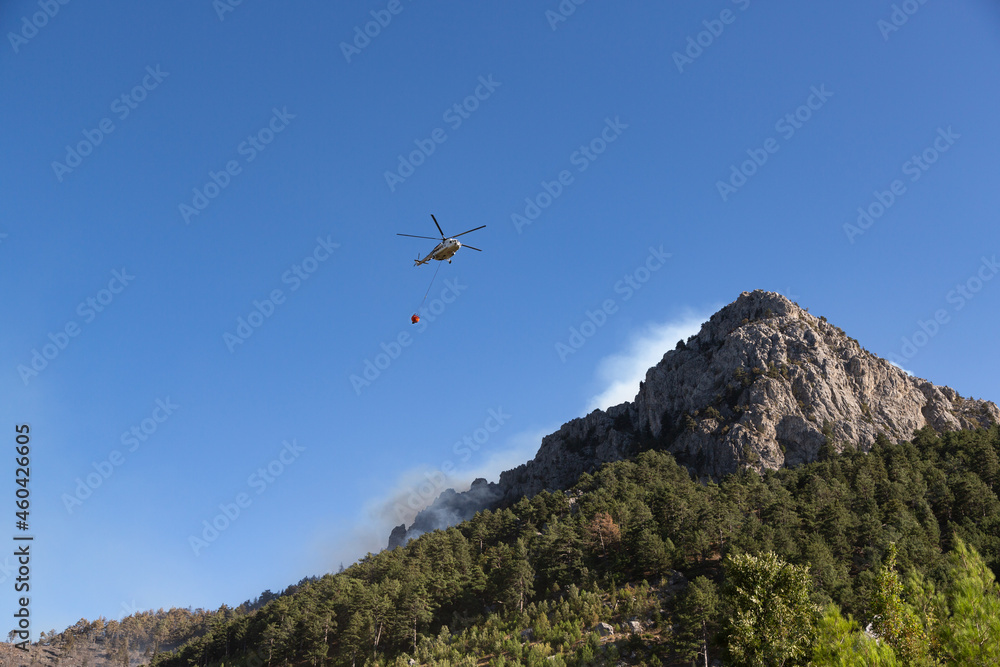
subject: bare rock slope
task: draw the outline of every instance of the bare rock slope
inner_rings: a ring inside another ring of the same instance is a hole
[[[928,425],[939,431],[973,428],[1000,421],[1000,411],[993,402],[963,398],[955,391],[912,376],[866,350],[837,327],[810,314],[778,293],[748,292],[712,316],[697,335],[679,344],[646,373],[635,400],[576,419],[544,438],[534,459],[502,474],[498,483],[477,482],[474,498],[451,492],[419,515],[408,533],[439,527],[438,513],[446,504],[450,522],[470,517],[481,508],[511,504],[521,497],[572,486],[583,472],[591,472],[606,462],[627,459],[646,449],[666,449],[697,476],[718,478],[746,466],[760,471],[814,461],[824,445],[840,452],[846,445],[868,451],[879,432],[893,441],[910,438],[915,430]]]

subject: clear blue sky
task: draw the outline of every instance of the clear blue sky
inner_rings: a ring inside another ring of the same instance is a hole
[[[753,288],[779,291],[842,327],[869,349],[961,394],[998,400],[996,333],[1000,283],[990,262],[997,255],[1000,11],[987,0],[903,2],[914,14],[894,17],[892,2],[585,2],[557,20],[560,3],[367,2],[244,2],[220,14],[220,2],[64,4],[49,18],[36,0],[0,6],[0,151],[2,310],[0,388],[6,434],[6,540],[14,536],[14,425],[31,426],[31,601],[35,633],[101,615],[114,619],[131,609],[229,605],[330,570],[384,545],[395,516],[393,498],[430,496],[443,468],[454,485],[530,458],[543,435],[593,406],[634,396],[638,374],[713,311]],[[432,212],[451,235],[484,224],[450,265],[411,266],[434,242],[397,237],[396,232],[433,236]],[[9,620],[16,604],[9,559],[0,571],[0,610]],[[422,324],[409,323],[438,267]],[[361,385],[367,361],[384,367],[369,385]],[[880,216],[856,229],[859,206]],[[239,338],[238,317],[258,323]],[[206,534],[203,520],[225,528]]]

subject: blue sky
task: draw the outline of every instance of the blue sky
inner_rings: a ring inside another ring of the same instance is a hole
[[[14,424],[31,426],[31,605],[35,632],[135,609],[232,605],[378,550],[412,503],[530,458],[543,435],[588,410],[632,397],[644,369],[744,289],[779,290],[915,374],[972,396],[998,400],[996,228],[1000,12],[987,0],[817,3],[779,2],[582,3],[308,2],[50,4],[8,1],[1,7],[0,266],[2,308],[0,398],[8,434],[8,536],[14,537]],[[431,212],[450,235],[484,224],[450,265],[411,266],[433,243],[394,234],[434,235]],[[14,613],[11,559],[0,561],[0,612]],[[418,327],[409,323],[437,269]]]

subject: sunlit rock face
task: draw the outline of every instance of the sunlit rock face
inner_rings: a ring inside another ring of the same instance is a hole
[[[776,292],[743,292],[737,300],[713,315],[696,336],[681,342],[648,371],[634,400],[572,420],[545,438],[533,460],[501,474],[499,483],[478,482],[469,495],[446,493],[415,519],[422,532],[436,522],[429,520],[436,513],[449,516],[449,525],[472,516],[480,508],[503,506],[545,490],[570,488],[583,472],[594,472],[603,463],[631,458],[645,449],[665,449],[700,478],[720,478],[745,466],[760,471],[815,461],[824,446],[838,452],[847,446],[867,452],[880,432],[892,442],[911,438],[915,430],[929,425],[938,431],[974,428],[1000,421],[1000,411],[993,402],[963,398],[955,391],[912,376],[866,350],[836,326],[814,316]]]

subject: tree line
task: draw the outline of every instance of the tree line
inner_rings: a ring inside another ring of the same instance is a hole
[[[456,527],[426,534],[397,549],[369,555],[342,572],[303,583],[293,594],[274,599],[252,612],[218,620],[177,650],[150,658],[153,667],[284,665],[473,665],[708,664],[717,657],[732,665],[865,665],[1000,664],[1000,598],[994,576],[1000,565],[1000,428],[939,434],[923,428],[910,441],[893,444],[881,436],[867,453],[827,446],[818,462],[761,475],[747,469],[716,482],[700,483],[667,453],[649,450],[634,460],[608,464],[566,492],[544,492],[500,510],[485,511]]]

